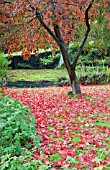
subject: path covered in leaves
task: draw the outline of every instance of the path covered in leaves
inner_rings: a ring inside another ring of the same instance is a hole
[[[40,135],[42,138],[40,155],[36,151],[34,157],[37,159],[41,160],[46,164],[52,164],[54,169],[62,167],[67,167],[70,169],[74,168],[81,169],[88,169],[86,168],[92,169],[96,167],[102,167],[110,165],[110,86],[86,86],[82,88],[82,95],[79,97],[69,98],[67,94],[69,87],[57,88],[51,87],[43,89],[22,89],[24,90],[16,89],[12,90],[6,88],[5,93],[12,97],[16,98],[24,104],[29,106],[31,110],[35,117],[36,121],[37,135]]]

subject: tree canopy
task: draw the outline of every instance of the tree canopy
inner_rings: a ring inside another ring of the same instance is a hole
[[[53,48],[53,50],[57,50],[57,34],[61,34],[60,38],[61,37],[66,44],[77,39],[80,34],[81,28],[83,26],[85,26],[85,11],[91,0],[64,0],[66,1],[60,0],[44,0],[46,1],[38,0],[6,0],[2,0],[0,3],[0,26],[1,44],[2,49],[7,48],[9,53],[23,49],[22,54],[23,52],[24,59],[28,59],[30,52],[33,51],[37,52],[37,48],[42,48],[46,49],[50,44]],[[108,12],[109,0],[98,0],[94,1],[93,5],[89,12],[90,22],[101,20],[101,17],[103,17],[103,20],[106,21],[106,28],[110,28],[110,22],[108,23],[110,16]],[[60,32],[55,33],[60,27]],[[99,24],[95,26],[101,28]],[[58,29],[56,28],[57,26],[59,27]],[[49,33],[48,35],[47,30]]]

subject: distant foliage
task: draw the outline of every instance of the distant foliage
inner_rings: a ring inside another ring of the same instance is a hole
[[[59,63],[58,62],[60,58],[60,54],[58,53],[54,55],[50,55],[46,58],[40,58],[40,64],[43,65],[50,65],[55,63]]]
[[[98,67],[92,66],[88,66],[80,65],[76,67],[77,76],[78,76],[79,83],[85,85],[104,84],[110,83],[110,68],[107,66],[96,66]],[[69,79],[65,77],[60,77],[55,81],[55,85],[58,86],[63,86],[71,84],[69,83]]]
[[[1,52],[0,53],[0,79],[5,78],[6,78],[9,68],[10,61],[7,60]]]
[[[92,66],[87,66],[81,65],[83,66],[77,66],[76,70],[77,72],[78,78],[80,83],[85,85],[92,84],[106,84],[110,82],[110,68],[107,66],[102,65],[104,66],[96,66],[98,67]],[[79,71],[80,69],[80,73]]]
[[[82,64],[85,65],[91,65],[92,67],[92,62],[95,66],[104,65],[110,65],[110,59],[109,59],[110,57],[108,53],[107,54],[107,50],[102,49],[101,47],[97,47],[96,49],[95,44],[93,46],[93,42],[95,41],[91,41],[89,41],[89,43],[85,45],[85,47],[82,52],[77,64],[78,65]],[[80,42],[78,41],[74,41],[76,42],[71,42],[69,45],[68,49],[69,55],[71,62],[74,60],[78,51],[79,45],[80,47]],[[92,42],[92,46],[91,43],[91,42]]]

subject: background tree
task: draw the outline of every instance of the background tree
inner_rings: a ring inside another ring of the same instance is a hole
[[[37,52],[37,48],[42,48],[46,49],[50,44],[54,51],[59,47],[62,54],[65,66],[68,72],[71,84],[73,94],[81,94],[81,90],[78,82],[75,70],[78,59],[81,53],[90,31],[90,23],[95,22],[98,15],[99,19],[101,15],[106,15],[107,24],[106,28],[109,28],[110,24],[108,24],[109,16],[107,9],[109,4],[108,0],[72,0],[74,1],[68,0],[44,0],[46,1],[38,0],[16,0],[4,1],[2,0],[0,4],[1,11],[0,14],[0,30],[2,49],[3,51],[6,47],[8,49],[8,53],[10,54],[15,51],[19,51],[20,46],[22,49],[22,54],[24,59],[28,59],[30,56],[30,52],[33,51]],[[79,33],[83,25],[86,28],[84,37],[74,60],[71,64],[68,52],[68,44],[78,38],[80,34]],[[103,11],[101,11],[102,5],[103,7]],[[100,25],[99,28],[100,30]]]
[[[92,18],[90,19],[91,29],[90,33],[84,48],[85,52],[87,50],[93,50],[91,49],[96,48],[100,50],[103,54],[102,54],[104,58],[104,52],[105,52],[109,49],[107,48],[110,47],[110,41],[109,34],[110,36],[110,31],[109,27],[110,28],[109,24],[110,18],[109,20],[110,16],[110,2],[108,2],[108,6],[105,5],[107,5],[104,1],[100,1],[98,2],[100,6],[98,9],[98,10],[97,14],[93,13],[93,15],[91,12],[90,16],[94,18],[92,20]],[[84,24],[80,29],[80,33],[78,39],[77,37],[77,41],[81,41],[81,40],[83,37],[84,32],[85,28]],[[95,14],[95,19],[94,17]]]

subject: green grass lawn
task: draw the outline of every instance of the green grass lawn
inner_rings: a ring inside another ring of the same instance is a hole
[[[29,69],[16,69],[10,70],[8,74],[8,78],[7,82],[25,81],[31,81],[35,82],[43,80],[53,81],[57,81],[58,79],[62,77],[64,78],[68,78],[68,74],[66,68],[58,69],[59,68],[55,69],[35,69],[37,70]],[[110,71],[108,67],[100,68],[102,67],[86,67],[86,68],[82,66],[83,67],[76,67],[76,71],[79,82],[79,83],[84,84],[88,84],[86,83],[93,84],[98,84],[98,83],[102,84],[106,84],[110,82]]]
[[[21,80],[24,81],[36,81],[45,80],[52,81],[58,79],[60,77],[67,77],[68,79],[68,75],[66,69],[48,69],[32,70],[21,69],[19,70],[10,70],[8,75],[9,75],[8,81],[10,82],[21,81]]]

